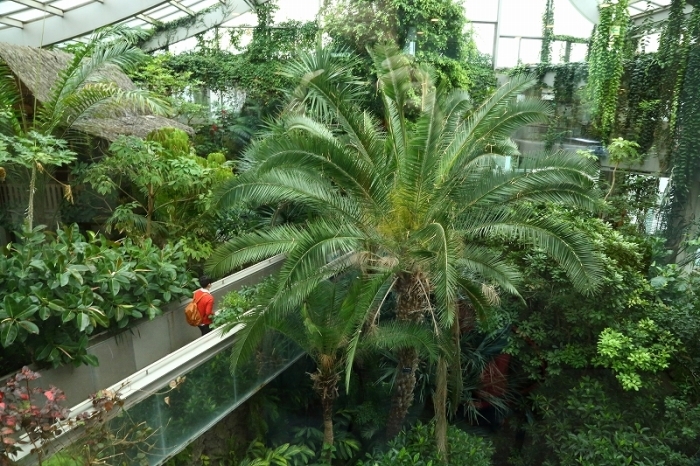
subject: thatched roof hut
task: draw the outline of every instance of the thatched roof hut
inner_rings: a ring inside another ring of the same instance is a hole
[[[0,57],[12,71],[25,88],[25,93],[29,93],[40,103],[49,100],[54,83],[58,80],[60,72],[68,67],[71,61],[71,55],[65,52],[57,50],[49,50],[4,43],[0,43]],[[161,116],[146,114],[134,110],[128,110],[122,115],[114,115],[107,118],[98,118],[79,122],[73,125],[76,130],[111,141],[115,139],[120,135],[131,135],[139,137],[144,137],[153,130],[165,127],[174,127],[185,131],[192,135],[194,131],[191,127]],[[136,87],[129,77],[116,66],[108,65],[98,71],[101,78],[114,83],[122,89],[133,91]]]

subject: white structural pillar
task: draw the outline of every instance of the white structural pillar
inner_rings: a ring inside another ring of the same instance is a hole
[[[499,54],[500,39],[501,33],[501,29],[502,11],[503,9],[502,4],[502,0],[497,0],[497,14],[496,21],[494,29],[494,33],[493,52],[492,57],[493,65],[494,69],[497,68],[497,62]]]

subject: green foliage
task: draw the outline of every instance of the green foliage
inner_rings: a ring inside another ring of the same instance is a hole
[[[523,426],[531,437],[532,448],[526,446],[521,452],[513,451],[514,464],[589,465],[644,464],[688,465],[696,452],[689,439],[700,435],[696,409],[698,384],[693,375],[700,361],[695,355],[699,328],[696,322],[700,306],[694,289],[697,273],[683,273],[678,266],[662,266],[651,263],[652,240],[638,236],[634,228],[613,229],[599,220],[559,211],[560,215],[578,223],[593,236],[604,265],[601,293],[593,300],[572,292],[562,280],[562,273],[549,265],[543,256],[517,252],[518,261],[525,261],[525,309],[514,303],[502,303],[513,319],[516,331],[508,351],[516,357],[529,377],[539,383],[521,409],[529,422]],[[688,409],[687,415],[678,410]]]
[[[443,465],[450,466],[488,466],[492,464],[491,458],[494,452],[493,446],[489,440],[465,432],[454,426],[448,427],[447,435],[448,443],[448,456],[447,460],[439,454],[433,441],[435,427],[433,423],[425,425],[418,423],[409,430],[401,432],[397,437],[388,444],[388,451],[375,454],[361,464],[365,466],[433,466]]]
[[[621,163],[633,165],[639,163],[643,160],[643,155],[639,154],[638,149],[640,148],[639,144],[633,141],[628,141],[621,138],[614,138],[608,146],[608,155],[610,163],[615,164],[612,173],[612,180],[608,191],[604,199],[606,201],[613,191],[615,187],[617,169]]]
[[[199,258],[204,257],[210,248],[203,233],[209,231],[209,240],[213,237],[213,228],[206,214],[209,208],[212,191],[216,184],[232,176],[231,170],[225,165],[207,161],[190,153],[186,135],[181,132],[164,129],[150,137],[163,143],[131,137],[120,137],[110,147],[111,155],[88,166],[79,166],[76,170],[82,182],[89,184],[100,194],[105,195],[118,192],[123,202],[115,207],[106,223],[109,229],[113,228],[134,238],[151,238],[161,244],[168,238],[188,237],[185,243],[190,257]]]
[[[615,164],[617,166],[621,163],[638,163],[641,161],[639,151],[638,153],[639,144],[633,141],[627,141],[620,137],[614,138],[608,146],[609,159],[611,163]]]
[[[290,87],[291,83],[279,74],[285,61],[297,52],[312,49],[315,44],[317,29],[315,22],[302,23],[295,20],[273,25],[273,14],[277,7],[275,2],[270,1],[256,6],[255,12],[258,18],[258,24],[253,29],[252,41],[243,48],[238,34],[232,34],[232,46],[239,49],[241,53],[232,53],[221,49],[220,44],[216,43],[210,45],[201,41],[199,50],[167,57],[163,64],[177,74],[184,74],[202,84],[205,88],[224,93],[236,89],[245,90],[247,101],[259,104],[266,115],[277,110],[283,99],[283,89]]]
[[[314,452],[307,447],[302,445],[296,445],[284,444],[274,448],[269,448],[260,442],[254,442],[248,449],[245,459],[239,463],[239,466],[284,466],[308,464],[311,459],[315,456]]]
[[[593,106],[593,111],[596,116],[597,128],[604,143],[608,142],[616,129],[616,121],[619,90],[624,68],[624,62],[633,52],[628,41],[628,33],[630,22],[628,8],[629,0],[620,0],[614,3],[606,3],[599,6],[600,21],[594,32],[588,58],[589,64],[588,90]]]
[[[684,424],[693,427],[686,432],[689,437],[679,435],[678,410],[683,404],[678,405],[676,400],[669,399],[666,406],[657,403],[657,399],[652,397],[645,399],[640,397],[626,398],[610,392],[601,382],[583,376],[564,396],[556,396],[546,400],[539,400],[543,421],[540,426],[531,430],[537,450],[532,452],[532,459],[538,461],[547,460],[542,464],[554,464],[562,466],[616,466],[621,465],[688,466],[692,464],[690,457],[675,450],[690,438],[697,438],[697,421]],[[531,464],[525,454],[520,464]],[[694,408],[688,415],[692,418],[697,415]]]
[[[30,131],[24,136],[8,136],[0,134],[0,168],[4,175],[5,171],[1,164],[26,168],[30,171],[30,182],[28,187],[27,225],[29,230],[33,229],[34,211],[34,198],[37,180],[37,172],[42,173],[52,168],[68,164],[75,160],[77,154],[66,148],[66,142],[49,135],[43,135],[34,131]],[[65,197],[72,201],[72,194],[69,185],[61,183],[64,189]],[[6,177],[2,175],[3,181]]]
[[[426,347],[432,334],[442,334],[440,354],[452,361],[457,343],[451,336],[453,327],[459,328],[459,306],[466,302],[480,315],[488,315],[494,302],[495,288],[518,295],[519,271],[499,253],[504,244],[517,244],[553,255],[577,289],[592,291],[598,286],[598,262],[588,238],[555,215],[543,215],[533,206],[546,201],[590,210],[598,204],[592,181],[597,168],[588,160],[555,155],[522,160],[522,171],[505,171],[498,168],[503,155],[518,155],[509,136],[522,125],[545,120],[548,108],[542,102],[515,98],[534,82],[528,77],[514,78],[471,113],[467,93],[436,86],[429,71],[414,72],[409,59],[392,48],[378,48],[373,52],[379,80],[379,94],[385,109],[382,123],[355,102],[367,89],[352,74],[353,58],[335,56],[329,49],[303,56],[287,69],[299,82],[286,113],[276,122],[268,136],[255,142],[247,152],[245,163],[250,168],[221,190],[220,206],[248,203],[251,207],[289,204],[305,208],[305,222],[278,225],[234,238],[214,252],[207,265],[214,276],[283,252],[286,257],[272,298],[256,315],[256,324],[244,327],[238,338],[259,337],[269,321],[283,322],[297,312],[327,279],[349,272],[363,289],[361,305],[367,317],[390,312],[400,324],[424,328],[420,344]],[[397,430],[412,400],[418,356],[415,345],[399,344],[398,331],[393,334],[399,367],[413,369],[397,371],[397,414],[390,415],[390,429]],[[414,123],[406,115],[414,82],[420,83],[420,113]],[[383,306],[389,294],[401,305],[392,308]],[[348,351],[351,355],[361,332],[356,332]]]
[[[419,1],[399,0],[337,0],[327,3],[322,13],[324,30],[332,39],[332,45],[341,48],[349,48],[370,62],[367,51],[378,44],[394,44],[404,49],[412,39],[416,46],[415,62],[417,67],[426,65],[435,70],[439,81],[451,88],[468,90],[475,102],[481,102],[493,92],[496,86],[495,75],[489,58],[479,53],[470,33],[466,33],[468,24],[461,3],[453,0],[423,0]],[[364,69],[363,77],[373,79]]]
[[[0,290],[4,298],[0,305],[0,342],[4,348],[19,344],[32,361],[55,366],[69,363],[97,365],[97,359],[86,352],[89,336],[103,328],[123,328],[137,319],[159,315],[163,306],[188,294],[193,279],[185,272],[185,257],[178,245],[158,249],[150,240],[137,244],[128,239],[116,244],[102,236],[89,232],[86,239],[75,225],[57,231],[55,237],[42,233],[40,229],[24,232],[19,243],[9,243],[0,257]]]
[[[545,11],[542,20],[543,34],[540,56],[540,64],[549,64],[551,61],[551,45],[554,40],[554,4],[553,0],[547,0]]]
[[[696,185],[700,182],[698,138],[691,136],[700,130],[700,96],[697,90],[700,83],[700,49],[696,46],[691,49],[683,84],[679,99],[684,103],[678,107],[678,136],[671,147],[671,161],[673,168],[673,175],[671,181],[671,197],[666,217],[667,235],[670,245],[677,250],[685,233],[691,238],[697,236],[697,227],[691,224],[692,220],[686,212],[687,204],[692,203],[691,187]],[[695,8],[694,13],[697,17],[698,24],[700,24],[700,8]]]
[[[624,333],[610,328],[604,329],[599,336],[598,345],[598,355],[595,362],[606,367],[611,367],[625,390],[639,390],[643,384],[638,372],[643,371],[657,372],[669,367],[671,357],[677,350],[679,342],[668,330],[660,329],[653,320],[646,318],[633,325],[629,325],[624,329]]]

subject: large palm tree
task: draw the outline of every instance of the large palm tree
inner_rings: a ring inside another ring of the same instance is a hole
[[[224,205],[242,201],[255,206],[288,202],[305,207],[313,216],[302,225],[282,225],[238,237],[218,249],[208,261],[208,269],[217,276],[246,264],[282,253],[286,255],[274,301],[280,312],[295,312],[318,283],[353,267],[387,286],[373,288],[394,294],[397,320],[428,325],[441,337],[452,341],[438,367],[438,404],[444,412],[448,368],[458,369],[458,303],[464,299],[479,312],[486,312],[496,291],[517,293],[518,272],[491,243],[520,243],[546,251],[564,269],[577,289],[592,291],[601,272],[589,240],[559,219],[540,214],[533,206],[547,201],[592,210],[598,202],[593,189],[596,167],[585,158],[555,155],[521,159],[519,170],[505,170],[498,167],[504,156],[519,156],[510,135],[523,125],[546,121],[551,112],[545,102],[519,98],[534,82],[526,77],[513,77],[484,102],[473,108],[465,91],[448,92],[435,84],[429,71],[412,69],[410,59],[389,48],[373,52],[378,75],[377,92],[385,107],[382,120],[356,106],[362,84],[346,77],[354,63],[324,49],[298,59],[288,71],[300,81],[289,108],[268,135],[254,143],[245,155],[248,169],[222,191],[220,201]],[[407,346],[396,348],[399,363],[387,434],[396,435],[412,402],[418,358],[415,349]],[[406,116],[407,108],[420,113],[413,122]]]

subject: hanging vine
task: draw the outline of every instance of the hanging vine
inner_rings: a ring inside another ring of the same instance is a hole
[[[698,231],[687,231],[696,221],[697,213],[688,211],[692,188],[700,183],[700,110],[700,49],[700,8],[695,7],[688,20],[679,19],[683,25],[681,35],[681,50],[674,52],[668,48],[663,49],[664,56],[678,60],[677,67],[680,83],[674,83],[674,90],[680,87],[680,91],[672,97],[670,111],[677,114],[673,115],[674,126],[670,128],[673,133],[673,143],[669,159],[672,168],[670,204],[665,216],[666,234],[669,247],[678,252],[684,235],[696,236]]]
[[[596,118],[596,125],[602,141],[608,144],[615,128],[619,90],[624,68],[624,60],[632,54],[627,40],[630,23],[630,18],[628,10],[629,0],[618,0],[617,3],[604,3],[599,5],[600,21],[594,33],[589,54],[589,74],[588,87],[589,95],[593,104],[593,112]]]
[[[553,0],[547,0],[546,8],[542,20],[543,33],[542,34],[542,40],[540,58],[540,64],[543,65],[551,64],[551,46],[554,39],[554,9]]]

